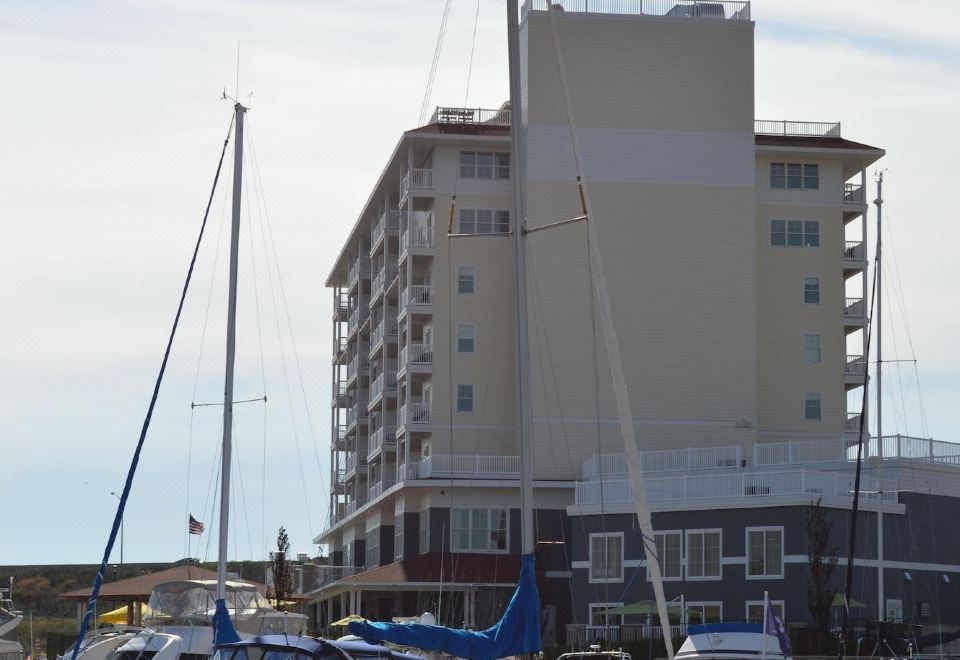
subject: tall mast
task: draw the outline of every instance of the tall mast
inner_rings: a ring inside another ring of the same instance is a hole
[[[235,113],[235,142],[233,184],[232,216],[229,272],[228,313],[227,323],[222,448],[220,513],[219,520],[219,543],[217,577],[217,599],[225,599],[225,593],[230,495],[230,478],[232,439],[234,372],[235,358],[238,260],[239,233],[240,229],[243,150],[243,124],[246,108],[238,102],[234,105]]]
[[[531,419],[531,397],[528,328],[525,235],[525,200],[524,196],[525,156],[521,135],[521,107],[519,45],[519,20],[516,0],[507,0],[509,81],[510,97],[512,173],[514,193],[514,228],[515,265],[517,281],[516,296],[517,312],[516,393],[518,418],[516,428],[521,467],[521,545],[523,554],[532,554],[535,549],[533,485],[533,462],[534,452]]]
[[[885,620],[883,549],[883,487],[881,470],[883,458],[882,409],[882,323],[882,267],[882,196],[883,172],[880,171],[877,181],[877,196],[874,202],[877,210],[876,266],[876,327],[877,349],[876,378],[877,440],[877,449],[876,476],[878,485],[877,536],[878,604],[878,621]]]

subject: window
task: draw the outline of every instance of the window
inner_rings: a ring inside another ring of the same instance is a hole
[[[747,528],[747,578],[783,578],[783,527],[770,527],[768,528]]]
[[[815,190],[819,188],[819,166],[815,164],[781,163],[770,163],[770,187],[774,189],[800,189]]]
[[[403,516],[399,515],[395,517],[394,534],[394,559],[399,560],[403,558],[404,531]]]
[[[804,396],[804,420],[811,421],[822,421],[822,412],[821,393],[817,392],[807,392]]]
[[[430,552],[430,531],[429,510],[424,510],[419,513],[419,540],[418,542],[419,554],[425,554]]]
[[[658,560],[663,580],[682,580],[682,531],[659,532],[654,533],[656,548],[657,558],[647,557],[648,561]]]
[[[746,619],[748,623],[763,624],[764,612],[764,600],[757,601],[746,601]],[[778,618],[784,622],[784,600],[769,600],[771,607]]]
[[[461,295],[471,295],[475,293],[476,276],[474,267],[470,266],[459,266],[457,273],[457,292]]]
[[[454,551],[508,552],[507,536],[507,509],[501,508],[483,509],[463,508],[454,508],[453,513],[452,536],[452,546]]]
[[[692,579],[700,579],[721,578],[721,530],[693,530],[687,532],[687,578]]]
[[[490,209],[474,209],[464,208],[459,210],[459,233],[466,234],[504,234],[510,232],[510,214],[508,210]]]
[[[821,362],[821,334],[804,334],[804,355],[803,359],[805,363],[812,364],[816,364]]]
[[[820,304],[820,281],[818,277],[805,277],[803,281],[803,300],[804,304]]]
[[[510,155],[505,153],[477,152],[460,152],[460,174],[461,178],[489,179],[509,179]]]
[[[819,221],[783,220],[770,220],[770,245],[776,247],[820,247]]]
[[[607,534],[590,534],[590,573],[589,578],[590,582],[623,582],[623,549],[624,537],[623,533],[609,533]]]
[[[470,413],[474,412],[474,386],[471,384],[461,384],[457,386],[457,412],[462,413]]]
[[[589,603],[589,621],[591,626],[621,626],[623,622],[623,615],[619,614],[610,614],[609,611],[622,606],[623,602],[610,602],[606,603]]]
[[[458,325],[457,338],[457,347],[458,353],[474,353],[475,347],[475,326],[471,324]]]
[[[708,602],[686,602],[687,617],[686,622],[690,624],[718,623],[722,621],[722,603],[718,601],[712,601]]]

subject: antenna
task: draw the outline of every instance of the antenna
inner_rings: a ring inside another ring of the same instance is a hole
[[[240,63],[240,43],[239,38],[237,42],[236,71],[236,77],[235,98],[239,98],[239,85]]]

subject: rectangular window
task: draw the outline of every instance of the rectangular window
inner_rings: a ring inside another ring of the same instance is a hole
[[[770,220],[770,245],[776,247],[820,247],[819,221],[785,220]]]
[[[682,580],[682,531],[666,531],[664,532],[655,532],[656,551],[663,580]],[[649,562],[656,558],[648,558]]]
[[[623,602],[610,602],[606,603],[589,603],[589,616],[590,626],[599,627],[620,627],[623,623],[623,615],[619,614],[611,614],[610,611],[622,606]]]
[[[770,188],[775,189],[802,189],[815,190],[819,189],[819,164],[784,163],[770,163]]]
[[[457,386],[457,412],[462,413],[470,413],[474,412],[474,386],[471,384],[461,384]]]
[[[687,614],[686,623],[693,624],[718,623],[722,621],[722,602],[716,601],[711,601],[707,602],[686,602]]]
[[[747,528],[747,578],[783,578],[783,527],[770,527],[768,528]]]
[[[804,362],[810,364],[821,363],[821,334],[804,334]]]
[[[509,210],[495,209],[465,209],[459,209],[459,233],[466,234],[503,234],[510,232],[510,215]]]
[[[471,324],[458,325],[457,338],[457,347],[458,353],[474,353],[475,345],[475,326]]]
[[[403,515],[395,517],[394,536],[394,559],[399,560],[403,558],[403,544],[404,542]]]
[[[803,300],[804,304],[820,304],[820,281],[818,277],[805,277],[803,281]]]
[[[764,611],[763,613],[764,603],[763,599],[758,601],[746,601],[746,622],[763,625]],[[783,600],[769,600],[770,604],[773,611],[780,620],[784,622],[784,613],[785,609]]]
[[[509,173],[510,155],[502,153],[482,152],[460,152],[460,177],[475,179],[500,179],[504,180],[509,179]]]
[[[804,396],[804,420],[811,421],[822,421],[822,402],[821,393],[817,392],[807,392]]]
[[[470,295],[475,293],[475,281],[476,279],[474,266],[462,266],[458,268],[457,290],[459,295]]]
[[[687,532],[687,578],[692,579],[721,579],[721,530],[693,530]]]
[[[452,535],[452,546],[454,551],[506,552],[508,548],[507,537],[507,509],[497,508],[455,508],[453,512]]]
[[[624,573],[623,558],[623,549],[624,537],[623,533],[590,534],[590,571],[589,578],[590,582],[622,582]]]

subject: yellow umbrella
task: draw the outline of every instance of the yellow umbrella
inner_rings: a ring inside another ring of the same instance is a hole
[[[355,614],[351,614],[346,617],[331,624],[331,626],[345,626],[351,622],[363,622],[368,621],[359,615]]]
[[[128,622],[128,614],[129,606],[126,605],[102,614],[98,616],[98,623],[124,625]],[[150,610],[144,602],[141,607],[141,613],[143,617],[149,616]]]

